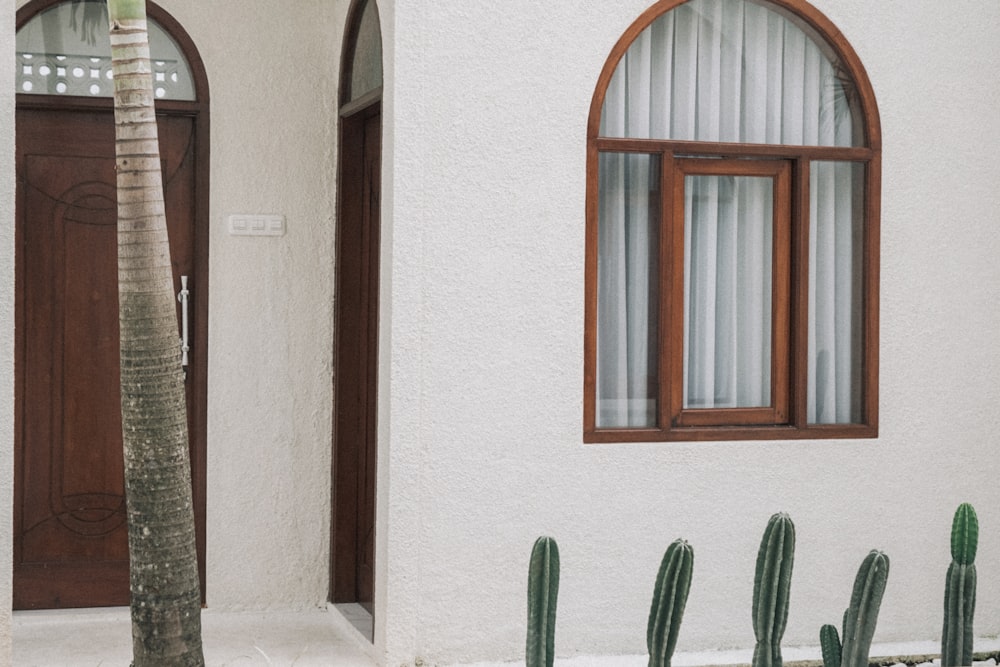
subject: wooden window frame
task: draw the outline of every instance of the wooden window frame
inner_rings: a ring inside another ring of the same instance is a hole
[[[783,160],[729,160],[664,157],[663,162],[673,164],[673,180],[666,228],[670,230],[669,249],[670,265],[668,319],[660,326],[671,326],[675,335],[670,337],[668,348],[660,356],[660,361],[668,365],[665,388],[667,400],[660,404],[661,413],[658,422],[682,426],[770,425],[787,423],[788,408],[789,328],[791,192],[791,163]],[[770,397],[768,406],[732,408],[684,408],[683,375],[684,335],[676,335],[678,329],[684,330],[685,181],[688,175],[766,177],[773,181],[772,246],[772,267]]]
[[[839,30],[820,12],[804,0],[768,0],[768,4],[794,22],[814,32],[844,69],[844,76],[851,80],[863,145],[853,147],[752,144],[601,137],[598,131],[607,88],[618,64],[636,37],[660,16],[688,0],[662,0],[649,8],[625,31],[612,50],[599,77],[591,105],[587,133],[584,376],[583,440],[588,443],[866,438],[878,437],[879,256],[881,167],[881,128],[874,92],[859,58]],[[760,171],[762,165],[785,172],[784,185],[775,185],[775,208],[787,206],[787,238],[777,239],[789,252],[774,252],[774,280],[781,283],[772,296],[772,401],[767,409],[682,409],[683,297],[683,254],[678,268],[677,251],[683,252],[683,196],[677,204],[677,180],[683,181],[685,169],[729,169],[728,173]],[[597,290],[599,198],[599,155],[603,153],[642,153],[661,161],[661,230],[658,257],[660,276],[659,298],[657,426],[650,428],[597,428]],[[810,166],[816,160],[864,165],[863,222],[861,249],[862,312],[861,317],[861,418],[857,424],[810,424],[807,417]],[[673,221],[680,206],[680,225]]]

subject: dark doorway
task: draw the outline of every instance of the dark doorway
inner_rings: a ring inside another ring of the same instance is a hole
[[[349,17],[342,82],[336,269],[336,338],[335,342],[331,578],[330,598],[334,603],[356,602],[373,614],[374,586],[377,435],[377,407],[381,152],[381,45],[374,1],[355,2]]]
[[[377,451],[376,429],[378,318],[379,176],[381,115],[376,104],[365,112],[343,120],[341,203],[337,265],[337,334],[335,396],[335,545],[333,598],[335,602],[358,602],[371,611],[374,583],[374,546],[375,478]]]

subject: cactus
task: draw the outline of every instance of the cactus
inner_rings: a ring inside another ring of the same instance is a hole
[[[527,635],[526,650],[526,667],[552,667],[554,656],[554,633],[559,580],[559,556],[557,544],[554,539],[544,536],[537,539],[532,550],[529,567]]]
[[[690,587],[693,563],[693,548],[685,541],[678,539],[669,546],[664,555],[657,575],[647,629],[647,645],[649,653],[649,667],[670,667],[670,662],[677,640],[678,633]]]
[[[756,641],[753,659],[753,667],[782,667],[780,643],[787,621],[789,595],[794,555],[795,534],[794,525],[787,514],[780,513],[772,516],[763,536],[757,558],[753,598],[753,625]]]
[[[978,544],[978,520],[974,509],[969,503],[963,503],[958,508],[954,516],[951,535],[951,548],[952,560],[947,572],[944,603],[944,622],[942,636],[942,667],[956,667],[972,664],[973,630],[977,575],[974,561]]]
[[[837,629],[834,625],[826,624],[821,627],[820,634],[820,641],[822,653],[823,667],[841,667],[842,657],[842,648]]]
[[[845,612],[843,618],[843,646],[835,626],[828,624],[821,627],[820,640],[824,667],[869,667],[868,655],[877,620],[877,616],[887,579],[889,568],[889,559],[883,552],[872,550],[862,563],[855,580],[850,607]]]
[[[842,657],[842,667],[868,667],[868,656],[877,621],[878,613],[887,580],[889,569],[889,560],[887,555],[880,551],[872,550],[860,565],[855,581],[850,604],[844,618]]]

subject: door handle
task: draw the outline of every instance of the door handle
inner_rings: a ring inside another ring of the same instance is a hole
[[[180,279],[181,288],[177,296],[178,301],[181,303],[181,332],[180,343],[182,358],[181,360],[182,368],[186,371],[189,364],[189,353],[190,349],[189,338],[189,308],[190,292],[188,288],[188,276],[182,275]]]

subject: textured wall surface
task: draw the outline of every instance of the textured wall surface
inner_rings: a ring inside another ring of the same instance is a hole
[[[317,0],[295,3],[295,12],[261,0],[247,3],[203,3],[190,0],[170,0],[162,3],[190,33],[205,63],[211,89],[211,205],[208,445],[207,604],[225,608],[262,608],[315,606],[325,602],[327,593],[330,496],[332,315],[334,222],[335,104],[342,8]],[[287,233],[280,238],[228,236],[225,217],[236,213],[280,214],[286,217]]]
[[[857,566],[871,547],[890,553],[892,570],[875,641],[937,639],[951,515],[959,501],[970,500],[980,510],[982,555],[1000,549],[997,440],[1000,357],[997,352],[1000,233],[997,188],[1000,152],[999,5],[969,0],[943,9],[938,2],[814,1],[850,40],[868,70],[880,106],[885,150],[882,207],[880,439],[856,441],[582,445],[582,417],[585,127],[596,79],[612,46],[650,0],[550,2],[511,0],[501,10],[487,2],[395,2],[392,253],[392,360],[388,563],[389,664],[514,659],[523,656],[526,564],[533,538],[546,533],[559,539],[563,567],[555,648],[561,656],[645,653],[645,619],[659,558],[670,540],[683,535],[695,546],[694,578],[678,651],[753,647],[750,609],[756,548],[770,513],[788,510],[798,525],[798,546],[786,645],[816,645],[820,624],[840,621]],[[1000,633],[1000,572],[983,560],[976,634]]]

